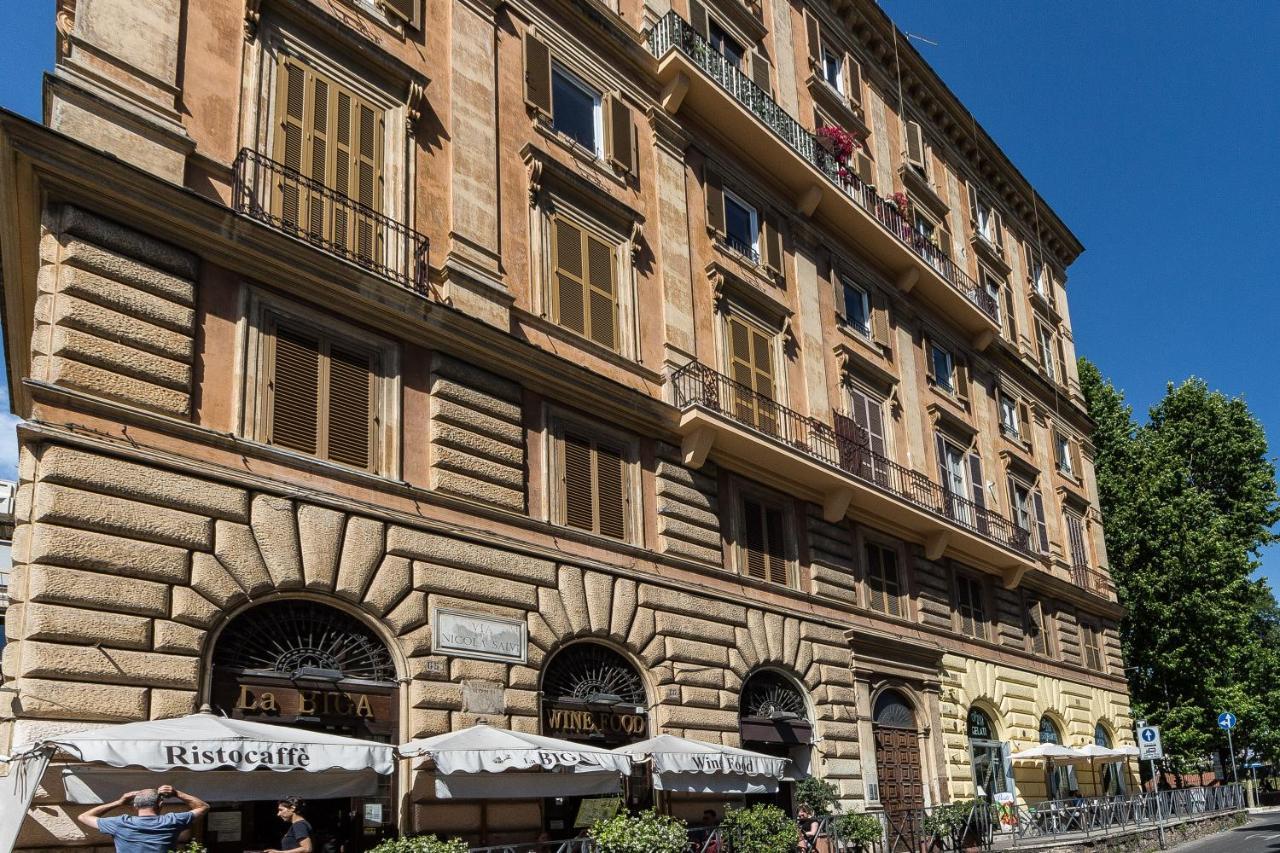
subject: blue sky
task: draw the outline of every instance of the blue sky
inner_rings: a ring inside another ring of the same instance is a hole
[[[1280,67],[1273,47],[1280,42],[1280,2],[1248,0],[1232,3],[1077,0],[1067,3],[1000,0],[880,0],[902,30],[929,39],[914,43],[1087,247],[1069,273],[1070,305],[1078,348],[1123,390],[1140,414],[1161,397],[1166,383],[1195,375],[1227,394],[1242,395],[1267,427],[1273,448],[1280,448],[1280,396],[1275,385],[1275,331],[1280,324],[1276,247],[1280,245],[1280,98]],[[7,34],[0,56],[0,106],[40,118],[40,74],[53,63],[53,0],[0,3],[0,31]],[[0,423],[0,476],[12,476],[14,442],[11,425]],[[1280,548],[1270,550],[1263,570],[1280,589]]]

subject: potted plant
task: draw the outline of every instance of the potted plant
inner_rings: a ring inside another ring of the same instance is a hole
[[[622,813],[610,818],[597,821],[587,832],[600,853],[683,853],[689,842],[686,828],[682,823],[671,817],[659,815],[652,810],[633,815]]]
[[[910,210],[910,198],[903,192],[900,191],[893,193],[890,199],[899,213],[904,219],[909,218]]]
[[[419,835],[386,840],[371,849],[369,853],[468,853],[469,847],[462,839],[458,838],[443,840],[434,835]]]
[[[836,836],[846,850],[850,845],[855,853],[863,853],[883,838],[883,829],[880,821],[875,815],[864,813],[848,813],[839,815],[833,820]]]
[[[726,814],[721,825],[722,829],[731,841],[731,849],[736,853],[794,853],[800,841],[800,832],[795,822],[775,805],[758,804],[750,807],[732,811]]]
[[[838,789],[832,784],[818,778],[810,776],[803,779],[796,785],[794,797],[797,807],[807,806],[815,816],[820,818],[831,813],[838,799]]]
[[[926,838],[922,843],[922,851],[943,851],[947,842],[964,851],[975,851],[981,847],[981,834],[975,821],[971,819],[980,804],[977,800],[963,800],[937,806],[926,815],[923,822],[923,827]]]

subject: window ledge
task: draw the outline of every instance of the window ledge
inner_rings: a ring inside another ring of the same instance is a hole
[[[936,402],[927,404],[926,409],[929,413],[935,427],[947,430],[958,437],[963,436],[970,440],[976,436],[979,430],[966,419],[967,408],[957,411],[961,405],[956,401],[946,397],[951,405],[941,405]]]
[[[806,85],[815,101],[820,106],[826,108],[833,113],[832,117],[842,125],[844,129],[859,135],[864,139],[869,138],[871,131],[865,120],[861,107],[844,94],[836,90],[822,76],[812,72],[806,81]]]
[[[548,336],[580,349],[590,355],[633,373],[649,382],[661,383],[666,380],[663,374],[648,367],[627,355],[614,351],[570,330],[564,328],[550,319],[518,307],[513,306],[511,312],[517,320],[535,328]]]
[[[609,164],[607,160],[558,131],[544,117],[538,116],[533,122],[535,130],[545,138],[565,151],[594,174],[622,188],[628,187],[626,177]],[[583,175],[584,179],[589,181],[591,176]],[[526,144],[525,150],[534,147]]]
[[[979,258],[994,269],[1000,277],[1007,277],[1011,271],[1011,267],[998,246],[992,244],[983,236],[976,232],[971,235],[970,242]]]
[[[1033,287],[1029,287],[1029,295],[1032,305],[1043,315],[1052,321],[1055,325],[1061,322],[1061,316],[1052,301],[1045,295],[1037,291]]]
[[[966,419],[970,411],[970,405],[968,400],[959,396],[956,391],[947,389],[940,385],[934,380],[927,380],[928,384],[936,398],[939,402],[928,403],[926,407],[929,411],[935,413],[935,422],[940,417],[944,416],[954,419],[963,424],[968,431],[976,433],[976,428],[969,424]]]
[[[1001,424],[999,431],[1004,440],[1020,451],[1029,454],[1033,451],[1030,441],[1024,438],[1019,434],[1008,429]]]
[[[947,217],[950,211],[950,206],[937,192],[931,182],[910,165],[904,163],[898,170],[900,178],[905,188],[924,205],[927,210],[945,223]]]
[[[795,313],[779,296],[782,288],[763,266],[755,264],[717,241],[713,244],[717,253],[707,265],[705,271],[714,288],[718,300],[727,291],[743,298],[781,326]]]
[[[842,326],[842,331],[847,340],[838,342],[832,349],[839,363],[842,374],[846,376],[856,375],[870,382],[888,396],[892,396],[899,380],[897,376],[879,363],[883,356],[878,345],[874,344],[869,338]]]

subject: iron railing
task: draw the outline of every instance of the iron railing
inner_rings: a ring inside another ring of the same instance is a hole
[[[893,201],[880,196],[874,187],[864,182],[847,166],[841,164],[816,136],[807,130],[766,92],[718,51],[676,12],[670,12],[655,24],[646,37],[649,51],[659,59],[672,50],[678,50],[710,77],[716,84],[747,109],[802,159],[814,167],[842,192],[874,218],[906,247],[929,264],[957,291],[995,322],[1000,322],[998,301],[955,263],[947,250],[919,232]]]
[[[801,414],[698,362],[689,362],[671,376],[675,405],[681,409],[696,405],[724,415],[896,497],[1000,545],[1036,557],[1028,533],[999,514],[947,490],[919,472],[907,468],[872,450],[866,430],[844,414],[835,413],[835,427]]]
[[[731,251],[746,258],[754,263],[759,263],[760,258],[759,254],[752,245],[736,237],[726,234],[720,238],[723,244]]]
[[[328,186],[249,148],[243,148],[234,162],[233,206],[236,211],[309,243],[419,293],[426,293],[428,284],[429,241],[426,236],[335,189]]]
[[[1079,587],[1102,597],[1110,597],[1114,595],[1115,589],[1111,579],[1104,573],[1085,565],[1076,564],[1072,566],[1073,581]]]

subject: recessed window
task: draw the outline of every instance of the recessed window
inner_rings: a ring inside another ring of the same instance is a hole
[[[558,467],[560,491],[558,521],[565,525],[616,539],[625,540],[628,534],[629,474],[626,451],[619,443],[603,440],[576,429],[566,428],[558,443]]]
[[[871,335],[871,319],[869,293],[864,289],[848,282],[843,282],[844,319],[846,324],[864,335]]]
[[[1048,379],[1052,380],[1056,378],[1054,351],[1054,335],[1045,325],[1037,325],[1037,339],[1041,365],[1043,371]]]
[[[1028,650],[1037,654],[1048,655],[1048,640],[1042,602],[1038,599],[1028,596],[1025,600],[1025,613],[1024,630],[1026,634]]]
[[[1000,420],[1000,426],[1003,433],[1016,438],[1020,437],[1020,430],[1017,401],[1009,395],[1001,392],[999,396]]]
[[[968,636],[980,639],[987,639],[987,621],[985,603],[982,585],[979,580],[964,574],[958,574],[956,580],[956,610],[960,625],[961,632]]]
[[[934,380],[937,386],[949,391],[955,391],[955,368],[953,356],[948,350],[936,344],[931,344],[931,360]]]
[[[598,157],[602,155],[602,94],[559,65],[555,63],[552,68],[552,124],[555,129]]]
[[[1028,485],[1022,480],[1010,474],[1008,479],[1010,508],[1013,521],[1027,539],[1027,544],[1032,548],[1042,553],[1048,553],[1049,544],[1042,497],[1040,491]]]
[[[716,21],[712,20],[709,24],[708,31],[708,40],[714,50],[736,69],[742,70],[745,51],[744,47],[724,30]]]
[[[741,574],[781,585],[790,585],[790,575],[788,555],[789,547],[787,528],[787,514],[781,506],[753,495],[742,495],[740,502],[738,545],[738,566]]]
[[[1033,291],[1040,296],[1048,298],[1048,274],[1046,265],[1042,262],[1034,262],[1031,278]]]
[[[822,49],[822,63],[823,75],[825,82],[842,95],[844,94],[844,58],[842,54],[824,45]]]
[[[873,542],[867,542],[865,550],[867,561],[867,584],[870,608],[879,612],[894,616],[902,616],[902,596],[903,592],[898,563],[898,555],[895,550]]]
[[[1064,512],[1064,519],[1071,559],[1073,567],[1081,569],[1088,569],[1090,565],[1086,540],[1084,522],[1082,516],[1076,512],[1068,510]]]
[[[913,208],[914,212],[914,228],[917,234],[927,243],[933,243],[937,230],[937,226],[935,222],[928,217],[920,213],[918,209]]]
[[[977,195],[975,218],[978,235],[989,244],[994,246],[997,242],[996,219],[994,211],[981,195]]]
[[[1002,283],[995,275],[985,268],[981,268],[981,276],[983,289],[989,300],[989,304],[994,310],[994,317],[997,323],[1003,323],[1002,312]]]
[[[1065,435],[1060,432],[1055,432],[1055,459],[1058,470],[1064,474],[1070,476],[1074,476],[1071,444],[1070,439]]]
[[[759,217],[757,209],[726,189],[724,195],[725,221],[725,242],[730,248],[754,261],[759,261]]]
[[[601,234],[583,227],[575,220],[557,214],[551,217],[552,260],[551,265],[550,298],[553,318],[557,324],[612,350],[620,349],[617,261],[619,246]]]
[[[1104,661],[1101,653],[1098,634],[1098,630],[1095,625],[1085,622],[1081,622],[1080,627],[1084,666],[1091,671],[1099,673],[1105,673]]]

